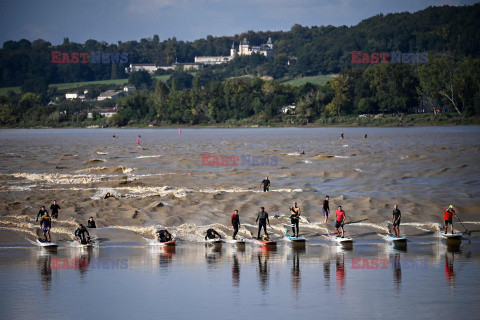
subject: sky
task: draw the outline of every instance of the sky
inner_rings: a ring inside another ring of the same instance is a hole
[[[54,44],[61,44],[66,36],[73,42],[84,43],[88,38],[115,44],[119,41],[138,40],[151,37],[155,34],[159,35],[161,41],[175,37],[179,40],[190,41],[211,35],[216,36],[232,36],[249,30],[260,31],[269,31],[289,30],[295,23],[303,26],[340,25],[352,26],[367,18],[382,13],[407,12],[415,12],[431,6],[454,5],[472,5],[479,0],[290,0],[101,0],[0,0],[0,45],[9,40],[19,40],[23,38],[30,40],[43,39]]]

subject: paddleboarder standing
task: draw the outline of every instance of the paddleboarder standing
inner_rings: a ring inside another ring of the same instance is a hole
[[[399,209],[397,203],[396,205],[395,203],[394,208],[392,215],[392,219],[393,229],[395,236],[395,237],[399,238],[400,236],[399,227],[401,219],[401,213]]]
[[[235,241],[240,225],[240,221],[238,213],[238,210],[235,210],[231,217],[231,223],[234,229],[233,237],[232,237]]]
[[[445,228],[445,232],[443,233],[447,234],[448,232],[448,224],[450,224],[451,230],[452,235],[453,233],[453,218],[454,214],[456,217],[456,213],[454,209],[453,210],[453,205],[450,205],[448,209],[446,211],[444,215]]]
[[[336,215],[336,219],[335,230],[337,233],[337,237],[340,237],[339,228],[341,228],[341,236],[343,239],[344,235],[344,226],[346,218],[345,212],[343,211],[341,206],[339,206],[335,213]]]
[[[260,235],[262,227],[263,227],[265,235],[268,237],[268,233],[266,228],[267,222],[270,227],[269,217],[268,219],[268,214],[265,210],[264,207],[261,207],[261,210],[258,214],[255,223],[259,222],[257,240],[261,240]]]

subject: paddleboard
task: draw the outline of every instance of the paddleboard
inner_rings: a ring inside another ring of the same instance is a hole
[[[276,243],[278,242],[271,240],[260,240],[254,239],[254,242],[260,245],[266,245],[270,246],[278,244]]]
[[[241,238],[234,239],[230,237],[228,237],[227,242],[234,244],[245,244],[245,240]]]
[[[207,243],[216,244],[221,244],[223,241],[220,239],[208,239],[204,241]]]
[[[405,237],[396,237],[393,235],[388,235],[388,240],[394,242],[406,242],[407,240],[407,238]]]
[[[454,234],[448,233],[446,234],[442,232],[441,235],[446,238],[449,239],[461,239],[461,234],[457,233],[452,233]]]
[[[351,243],[354,241],[351,238],[345,237],[344,238],[338,237],[338,234],[329,234],[330,237],[337,242],[340,243],[346,244],[347,243]]]
[[[37,238],[37,244],[38,242],[40,246],[45,247],[57,247],[58,245],[54,242],[47,242],[43,239],[39,238]]]
[[[306,240],[305,238],[301,237],[295,237],[290,234],[287,233],[286,235],[286,239],[290,241],[291,242],[305,242]]]
[[[165,246],[175,246],[175,241],[160,242],[156,241],[158,242],[154,242],[154,245]]]

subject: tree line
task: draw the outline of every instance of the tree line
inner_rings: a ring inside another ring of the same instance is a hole
[[[344,70],[336,77],[322,85],[314,85],[310,83],[300,86],[279,83],[273,80],[264,80],[258,77],[239,77],[223,80],[212,80],[210,72],[198,72],[194,76],[179,70],[175,71],[167,83],[154,79],[145,71],[132,73],[129,81],[142,90],[118,99],[99,102],[65,101],[55,105],[41,105],[39,95],[30,92],[20,95],[11,94],[0,96],[0,124],[12,126],[78,126],[92,124],[116,126],[148,124],[203,124],[268,123],[305,124],[336,116],[371,114],[398,114],[414,112],[410,109],[423,105],[427,112],[433,112],[441,106],[464,116],[480,116],[480,60],[467,57],[457,62],[444,58],[436,58],[427,64],[379,64],[366,67]],[[100,106],[104,106],[117,106],[117,114],[107,119],[97,116],[87,120],[87,110]],[[283,113],[281,109],[288,106],[290,110]]]
[[[432,7],[413,13],[408,12],[374,16],[351,27],[316,26],[306,27],[296,24],[288,31],[246,32],[232,36],[216,37],[211,36],[191,42],[179,41],[175,37],[160,41],[158,35],[138,41],[130,41],[111,44],[90,39],[83,44],[71,42],[66,37],[61,45],[54,45],[42,39],[31,42],[24,39],[17,41],[6,41],[0,49],[0,87],[22,86],[23,92],[33,92],[40,94],[49,84],[126,78],[125,67],[130,63],[154,63],[160,65],[170,65],[174,62],[193,62],[195,56],[230,55],[229,50],[233,42],[237,44],[246,37],[252,45],[259,45],[266,42],[269,37],[273,38],[275,55],[272,61],[259,56],[235,59],[232,63],[208,67],[216,77],[225,78],[246,74],[279,78],[335,73],[348,68],[362,68],[362,65],[351,65],[351,51],[378,52],[429,52],[431,57],[446,56],[457,62],[467,56],[478,58],[480,51],[480,38],[477,33],[480,28],[480,3],[470,6],[452,7],[448,6]],[[72,52],[93,52],[128,53],[128,63],[58,63],[52,63],[51,51]]]

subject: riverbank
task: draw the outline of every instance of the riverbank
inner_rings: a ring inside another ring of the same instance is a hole
[[[260,121],[250,118],[242,120],[229,120],[223,123],[187,124],[177,124],[155,123],[147,121],[132,121],[128,124],[123,126],[109,126],[105,118],[95,121],[87,121],[73,124],[69,122],[65,122],[54,124],[20,124],[9,126],[2,126],[1,128],[20,128],[25,129],[40,128],[44,129],[51,128],[84,128],[88,129],[95,128],[176,128],[180,127],[185,128],[217,128],[252,127],[397,127],[420,126],[437,126],[480,125],[480,117],[476,116],[470,117],[453,113],[435,114],[411,114],[389,115],[379,114],[377,115],[343,116],[320,118],[312,123],[308,119],[294,116],[296,115],[284,116],[280,121],[268,122]]]

